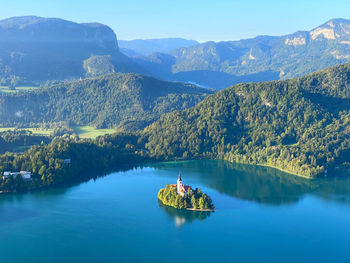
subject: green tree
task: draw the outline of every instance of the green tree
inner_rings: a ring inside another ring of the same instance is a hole
[[[194,195],[192,195],[191,200],[191,204],[194,209],[198,208],[197,207],[197,203],[196,199]]]
[[[200,209],[204,209],[205,207],[205,203],[203,197],[200,197],[198,203]]]

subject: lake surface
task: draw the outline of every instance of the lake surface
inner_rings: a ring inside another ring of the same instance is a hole
[[[121,172],[111,173],[103,177],[70,187],[53,189],[30,193],[0,196],[0,260],[5,263],[16,262],[61,262],[234,262],[350,262],[350,177],[329,178],[315,181],[311,181],[286,174],[270,168],[245,165],[237,165],[222,161],[187,161],[156,164]],[[201,189],[212,197],[217,209],[214,213],[207,212],[181,211],[160,205],[157,199],[157,191],[167,183],[176,183],[179,171],[181,171],[184,183]]]

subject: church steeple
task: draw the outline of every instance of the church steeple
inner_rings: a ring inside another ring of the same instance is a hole
[[[182,181],[181,174],[181,172],[179,172],[179,174],[177,182],[177,193],[181,195],[182,196],[184,196],[185,192],[186,192],[185,187]]]

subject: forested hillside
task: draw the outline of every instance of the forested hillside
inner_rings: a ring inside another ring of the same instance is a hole
[[[206,96],[210,91],[188,84],[162,81],[149,77],[133,74],[112,73],[101,77],[69,82],[61,83],[38,90],[29,92],[9,94],[0,94],[0,121],[3,126],[20,126],[47,122],[68,121],[73,124],[82,125],[92,125],[99,128],[114,127],[134,130],[142,128],[156,120],[163,114],[176,110],[182,110],[194,106]]]
[[[284,81],[279,81],[239,84],[209,96],[195,107],[179,112],[174,112],[163,117],[158,121],[145,129],[144,134],[148,141],[146,146],[152,155],[166,159],[177,157],[192,158],[208,157],[213,158],[221,158],[231,161],[274,166],[292,173],[308,177],[313,177],[324,174],[330,169],[350,160],[350,64],[345,64],[314,73],[303,77]]]

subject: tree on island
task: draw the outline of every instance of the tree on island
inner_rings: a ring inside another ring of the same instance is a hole
[[[196,188],[195,190],[189,190],[183,197],[178,194],[175,186],[167,184],[165,188],[161,189],[158,193],[158,198],[163,204],[174,207],[178,209],[199,209],[201,210],[214,209],[214,206],[210,197],[202,192],[201,189]]]
[[[205,207],[204,199],[201,197],[199,199],[198,205],[199,203],[199,208],[202,209],[206,208]]]
[[[191,200],[191,204],[194,209],[197,209],[198,205],[197,207],[197,202],[195,197],[193,196],[195,195],[192,195]]]

